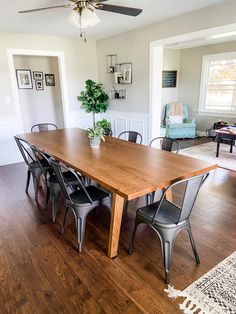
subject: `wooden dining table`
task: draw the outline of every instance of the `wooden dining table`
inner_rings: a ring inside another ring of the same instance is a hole
[[[216,168],[217,164],[214,164],[173,153],[111,137],[106,137],[105,142],[101,142],[100,148],[91,148],[88,141],[87,132],[78,128],[70,128],[51,131],[16,135],[39,149],[59,160],[88,177],[107,189],[112,192],[112,210],[108,248],[108,257],[113,258],[117,256],[123,209],[125,200],[131,200],[142,196],[154,191],[165,188],[176,181],[207,172]]]

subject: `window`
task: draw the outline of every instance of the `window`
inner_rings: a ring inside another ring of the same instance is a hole
[[[236,115],[236,52],[234,53],[228,53],[206,56],[203,57],[202,70],[201,85],[200,94],[199,113],[207,114],[212,115],[220,114],[222,116],[232,116],[232,114]]]

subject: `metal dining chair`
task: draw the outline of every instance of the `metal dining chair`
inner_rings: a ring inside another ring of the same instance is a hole
[[[169,137],[157,137],[153,139],[152,139],[149,144],[149,147],[156,147],[166,151],[173,152],[173,151],[177,153],[178,153],[180,149],[180,145],[178,141]]]
[[[180,149],[180,145],[178,141],[174,139],[167,137],[157,137],[153,139],[152,139],[149,144],[149,147],[155,147],[165,151],[178,153]],[[155,200],[154,199],[155,192],[151,192],[153,193],[148,193],[146,196],[146,200],[147,204],[151,203]]]
[[[36,124],[31,127],[31,131],[32,133],[35,132],[40,132],[54,130],[58,130],[58,128],[55,124],[51,123],[38,123],[40,124]]]
[[[142,143],[142,135],[139,133],[135,131],[124,131],[119,134],[118,138],[123,139],[127,139],[127,135],[128,137],[128,141],[140,144]]]
[[[41,162],[41,166],[40,166],[31,149],[31,148],[30,144],[26,141],[20,138],[15,136],[14,138],[23,158],[28,167],[27,176],[26,187],[25,191],[28,195],[28,189],[30,181],[31,174],[32,174],[35,193],[35,200],[38,201],[38,194],[40,177],[43,173],[49,171],[50,169],[46,160],[44,158]]]
[[[78,251],[81,252],[85,229],[86,222],[86,218],[89,212],[100,205],[106,205],[110,210],[111,206],[111,198],[109,194],[96,186],[90,185],[85,187],[82,181],[76,172],[68,167],[60,164],[59,162],[51,159],[51,164],[53,168],[58,180],[62,191],[65,197],[66,201],[66,209],[63,223],[62,232],[63,235],[66,224],[67,216],[69,209],[71,209],[73,213],[75,218],[78,242]],[[74,191],[70,193],[66,188],[68,184],[67,179],[64,177],[62,172],[63,170],[71,173],[74,177],[80,184],[80,189]]]
[[[45,180],[47,190],[45,207],[48,207],[48,202],[51,194],[52,202],[52,222],[55,223],[58,210],[58,205],[59,197],[61,192],[61,188],[58,180],[56,175],[55,174],[52,165],[51,167],[50,157],[49,155],[44,153],[39,150],[34,146],[30,146],[34,154],[35,158],[38,162]],[[68,171],[66,171],[62,173],[62,174],[66,181],[67,185],[67,187],[71,189],[72,191],[78,189],[76,188],[80,187],[80,182]],[[46,160],[47,163],[50,170],[49,171],[45,171],[44,166],[43,168],[42,160],[44,164]],[[78,173],[77,174],[81,180],[83,180],[82,176]]]
[[[179,181],[166,188],[160,200],[138,209],[137,208],[134,228],[131,243],[129,249],[129,254],[131,254],[133,250],[133,246],[137,228],[141,223],[149,225],[155,232],[159,236],[161,244],[162,257],[165,270],[165,282],[169,284],[170,272],[170,266],[172,254],[172,251],[177,234],[184,229],[188,232],[193,252],[195,257],[196,263],[200,263],[200,261],[196,248],[192,233],[189,219],[197,196],[200,188],[210,174],[208,173],[200,175]],[[168,190],[178,185],[184,185],[183,193],[181,202],[168,201],[165,197]]]

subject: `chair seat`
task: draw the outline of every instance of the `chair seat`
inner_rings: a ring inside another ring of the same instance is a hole
[[[33,168],[40,168],[40,166],[38,162],[39,161],[34,161],[30,163],[29,166]],[[48,169],[49,169],[49,166],[46,160],[44,160],[40,161],[40,162],[43,168]]]
[[[92,185],[85,188],[94,203],[99,202],[99,201],[109,199],[109,194],[102,190]],[[70,197],[74,204],[77,205],[81,206],[82,205],[88,206],[90,204],[89,200],[87,196],[82,189],[74,191],[70,195]]]
[[[179,208],[173,204],[165,200],[164,200],[158,212],[158,214],[154,224],[157,225],[163,225],[167,224],[169,225],[173,224],[177,224],[179,220],[180,214],[181,213]],[[158,206],[160,202],[155,202],[151,204],[138,209],[137,214],[141,216],[145,219],[146,222],[151,223],[155,214],[156,209]]]
[[[72,185],[78,185],[79,183],[75,178],[75,176],[69,171],[65,171],[67,172],[63,172],[63,176],[67,182],[68,182]],[[58,180],[55,174],[51,176],[50,176],[49,180],[50,184],[59,184]]]

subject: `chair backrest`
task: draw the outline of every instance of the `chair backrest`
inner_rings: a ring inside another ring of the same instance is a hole
[[[209,175],[209,173],[205,173],[205,174],[194,176],[190,178],[182,180],[179,181],[171,185],[165,189],[165,191],[162,196],[158,207],[154,216],[153,221],[157,220],[158,212],[161,207],[163,202],[169,202],[179,208],[180,212],[180,214],[178,222],[179,223],[189,218],[200,188],[205,181]],[[184,185],[184,190],[182,196],[182,200],[181,205],[177,204],[173,202],[167,201],[165,199],[166,192],[173,187],[181,184]]]
[[[51,168],[53,172],[53,169],[50,163],[50,161],[47,155],[42,152],[35,147],[36,146],[31,145],[30,147],[34,155],[36,161],[37,161],[42,172],[46,181],[47,181],[48,177],[47,179],[47,171],[45,171],[45,167],[42,165],[42,161],[45,161],[47,164],[50,170]]]
[[[142,135],[139,133],[135,131],[125,131],[121,133],[120,133],[118,137],[119,138],[121,138],[126,139],[128,135],[128,141],[140,144],[142,143]]]
[[[31,149],[30,144],[26,141],[18,137],[14,136],[14,138],[18,147],[25,162],[29,167],[30,163],[36,161],[36,159],[35,159]]]
[[[112,136],[113,134],[112,130],[108,128],[104,128],[105,137],[106,136]]]
[[[66,178],[62,175],[62,172],[63,170],[68,171],[73,175],[78,182],[80,187],[83,191],[87,197],[89,202],[92,204],[93,202],[90,196],[76,171],[75,171],[68,167],[59,163],[59,162],[51,158],[50,157],[50,162],[56,176],[60,185],[62,191],[64,195],[64,197],[72,203],[74,203],[73,202],[67,189],[67,186],[70,186],[69,182],[66,182]]]
[[[173,151],[177,153],[179,152],[180,146],[179,142],[171,138],[167,137],[157,137],[153,139],[152,139],[150,143],[149,142],[149,147],[156,147],[169,152]]]
[[[175,112],[173,112],[173,106],[176,104],[174,103],[170,103],[166,105],[164,109],[165,110],[164,117],[164,124],[167,118],[168,120],[170,117],[171,116],[179,116],[181,115],[183,120],[189,117],[189,113],[187,104],[183,103],[182,105],[181,103],[182,109],[179,113],[178,110]]]
[[[58,128],[55,124],[51,123],[38,123],[40,124],[36,124],[31,127],[31,132],[41,132],[53,130],[58,130]]]

